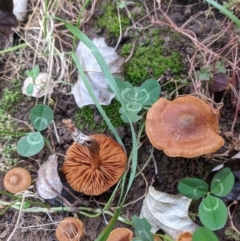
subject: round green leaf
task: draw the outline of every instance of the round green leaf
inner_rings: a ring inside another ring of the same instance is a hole
[[[231,191],[234,185],[235,178],[230,168],[224,168],[222,169],[216,173],[212,180],[211,185],[211,192],[215,195],[220,197],[224,197],[228,195]]]
[[[52,109],[48,106],[43,104],[42,104],[35,106],[30,112],[30,120],[36,130],[41,131],[45,129],[49,126],[52,121],[54,116],[53,113]]]
[[[199,207],[199,217],[201,221],[204,226],[211,230],[217,230],[222,228],[226,224],[227,218],[227,209],[224,203],[220,198],[209,195],[205,198],[202,201]]]
[[[140,110],[141,112],[142,106],[140,103],[136,102],[130,102],[132,103],[127,103],[126,106],[127,111],[130,112],[134,112],[138,113]]]
[[[140,115],[138,115],[138,111],[139,113],[138,109],[137,111],[126,111],[125,108],[121,107],[119,111],[121,113],[121,117],[122,119],[125,123],[129,123],[128,115],[129,117],[131,122],[134,123],[141,119],[143,117]]]
[[[135,100],[134,97],[135,99],[135,93],[133,88],[128,87],[125,89],[121,90],[121,95],[124,101],[129,102],[131,102]]]
[[[192,237],[192,241],[218,241],[218,239],[216,235],[210,230],[204,227],[199,227],[199,228],[194,231],[196,232],[194,232]]]
[[[208,194],[208,184],[204,181],[200,179],[196,178],[183,178],[178,184],[178,189],[181,194],[191,199],[198,199]]]
[[[26,157],[32,156],[36,154],[41,151],[44,145],[44,139],[40,132],[34,132],[32,133],[30,133],[20,139],[17,143],[17,151],[19,155]]]
[[[143,103],[145,102],[150,98],[149,94],[146,89],[140,89],[139,91],[139,88],[136,94],[135,99],[137,102]]]
[[[151,105],[157,101],[159,97],[161,90],[161,88],[157,80],[153,79],[148,79],[142,84],[138,90],[138,92],[136,96],[136,101],[140,102],[144,105],[150,106]]]
[[[27,86],[26,91],[27,95],[30,96],[32,95],[34,89],[34,85],[35,84],[31,83]]]

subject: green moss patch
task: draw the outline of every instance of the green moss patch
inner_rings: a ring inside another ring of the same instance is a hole
[[[101,7],[102,12],[103,10],[103,14],[101,14],[98,20],[98,22],[99,26],[107,30],[107,31],[111,38],[112,37],[118,38],[118,37],[120,34],[120,29],[118,16],[116,4],[103,4]],[[120,9],[120,16],[122,31],[123,31],[130,25],[130,21],[128,17],[125,14],[123,9]]]
[[[98,121],[101,123],[97,123],[94,121],[94,117],[95,113],[99,114],[97,109],[95,107],[89,106],[84,106],[76,112],[76,114],[74,120],[75,125],[82,131],[86,130],[93,131],[97,133],[104,131],[104,129],[108,128],[108,127],[104,120]],[[112,100],[111,104],[107,106],[102,106],[107,115],[114,127],[117,127],[122,126],[125,124],[122,120],[120,116],[119,110],[121,106],[119,102],[114,99],[115,100]]]
[[[10,86],[3,89],[2,96],[0,103],[0,114],[1,112],[3,113],[14,114],[14,111],[16,111],[16,109],[12,108],[13,106],[14,105],[20,101],[22,97],[21,89],[22,83],[19,81],[15,79],[14,78],[10,84]]]
[[[172,75],[177,76],[182,71],[183,67],[180,54],[176,51],[171,51],[166,47],[164,47],[164,42],[162,38],[159,30],[155,29],[150,32],[142,32],[141,35],[144,36],[141,40],[138,40],[135,47],[134,52],[129,62],[126,63],[125,68],[125,79],[137,87],[147,79],[152,78],[158,79],[166,70],[171,70]],[[131,51],[132,47],[132,43],[129,43],[122,46],[122,54],[124,57],[128,57]]]

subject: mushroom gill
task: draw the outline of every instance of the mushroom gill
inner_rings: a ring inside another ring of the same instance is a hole
[[[133,234],[131,230],[126,228],[118,228],[113,230],[112,230],[108,237],[106,241],[131,241],[133,237]]]
[[[83,223],[78,219],[71,217],[66,217],[60,222],[59,223],[57,226],[55,234],[58,240],[59,241],[80,241],[84,235],[84,230]]]
[[[126,168],[126,164],[127,158],[126,154],[122,146],[116,142],[111,138],[105,135],[101,134],[98,134],[87,137],[84,137],[85,139],[81,145],[79,142],[74,142],[68,149],[66,154],[66,158],[64,162],[62,170],[65,175],[67,181],[70,185],[75,191],[81,192],[87,195],[99,195],[107,190],[112,186],[117,183],[119,179],[122,175]]]

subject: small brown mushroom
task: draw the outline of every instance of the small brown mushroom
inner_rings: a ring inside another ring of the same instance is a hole
[[[176,241],[192,241],[192,234],[188,232],[183,232],[185,233],[182,233],[178,236]]]
[[[162,239],[158,236],[155,234],[153,234],[154,241],[162,241]]]
[[[71,124],[64,122],[73,133],[73,137],[76,141],[68,148],[62,170],[69,185],[76,191],[92,196],[101,194],[117,183],[124,172],[126,168],[127,156],[122,146],[106,135],[98,134],[90,136],[86,136],[79,132],[71,122],[69,123]]]
[[[28,170],[25,169],[20,167],[16,167],[7,172],[7,173],[4,178],[4,186],[6,189],[8,191],[15,194],[16,193],[23,191],[29,188],[31,184],[31,176]]]
[[[190,158],[206,154],[210,154],[215,152],[225,143],[222,137],[218,135],[219,130],[218,119],[219,115],[217,111],[212,108],[203,100],[191,95],[186,95],[184,96],[178,97],[172,101],[168,101],[166,98],[160,98],[148,111],[146,119],[146,132],[149,139],[153,146],[158,149],[163,150],[165,154],[171,157],[175,157],[180,156]]]
[[[71,217],[66,217],[57,225],[56,232],[55,234],[58,240],[61,241],[80,241],[81,239],[84,235],[84,230],[83,223],[78,219]]]
[[[131,241],[133,237],[133,235],[132,231],[126,228],[118,228],[113,230],[112,230],[108,237],[106,241]]]

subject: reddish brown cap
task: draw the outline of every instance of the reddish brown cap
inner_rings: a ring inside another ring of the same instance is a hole
[[[31,184],[31,176],[28,170],[25,169],[20,167],[16,167],[7,172],[7,173],[4,178],[4,186],[6,189],[8,191],[15,194],[16,193],[23,191],[29,188]]]
[[[105,135],[101,134],[91,135],[92,140],[88,140],[85,144],[82,145],[76,142],[68,149],[66,154],[66,158],[64,162],[62,170],[65,175],[67,181],[74,190],[92,196],[101,194],[107,190],[112,186],[117,183],[119,179],[122,175],[126,168],[127,156],[122,146],[116,142],[111,138]]]
[[[154,240],[155,241],[162,241],[162,239],[158,236],[155,234],[153,234]]]
[[[56,229],[56,233],[55,234],[58,240],[61,241],[80,241],[81,239],[84,235],[84,230],[83,223],[78,219],[71,217],[66,217],[59,223]]]
[[[192,234],[188,232],[183,232],[185,233],[180,234],[177,239],[176,241],[192,241]]]
[[[118,240],[127,241],[131,241],[133,237],[133,235],[132,231],[126,228],[119,228],[112,230],[109,236],[106,241],[120,241]]]
[[[218,135],[219,130],[218,119],[219,116],[218,111],[214,110],[209,104],[197,97],[190,95],[178,97],[172,101],[169,101],[165,98],[160,98],[148,111],[146,119],[146,132],[150,141],[155,148],[162,150],[170,157],[175,157],[180,156],[190,158],[202,155],[216,152],[224,143],[224,141],[222,137]]]

